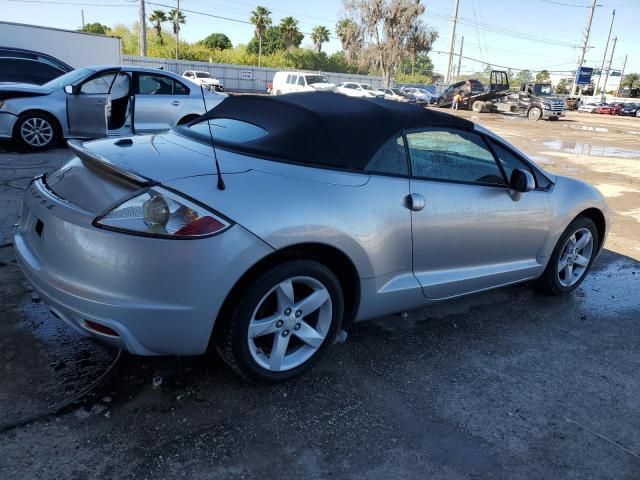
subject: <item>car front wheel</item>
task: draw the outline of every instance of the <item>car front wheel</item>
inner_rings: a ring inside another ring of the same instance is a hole
[[[570,292],[577,288],[585,278],[595,258],[599,243],[598,231],[593,221],[586,217],[578,217],[565,229],[556,246],[543,275],[538,280],[536,286],[540,290],[553,295],[562,295]]]
[[[57,125],[51,116],[45,113],[37,112],[23,114],[19,117],[14,127],[13,134],[13,139],[16,144],[23,148],[31,150],[43,150],[51,147],[56,144],[58,137]]]
[[[306,371],[321,358],[335,339],[341,325],[343,313],[343,295],[339,282],[331,270],[314,260],[290,260],[261,275],[247,288],[245,293],[232,311],[228,323],[215,341],[216,346],[223,359],[237,372],[250,381],[276,382],[288,380]]]

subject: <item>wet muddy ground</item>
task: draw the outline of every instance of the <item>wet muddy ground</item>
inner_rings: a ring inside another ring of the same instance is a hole
[[[566,298],[547,298],[522,285],[410,312],[407,318],[388,317],[352,326],[347,343],[335,346],[325,360],[309,374],[282,386],[253,386],[241,381],[214,355],[197,358],[141,358],[124,355],[106,380],[93,393],[58,414],[0,434],[0,478],[375,478],[640,479],[640,246],[640,137],[640,119],[571,114],[566,121],[530,123],[523,119],[486,115],[474,118],[519,146],[552,172],[585,179],[601,187],[614,212],[612,234],[590,277],[574,295]],[[116,356],[115,350],[76,335],[52,316],[15,267],[10,239],[18,215],[20,190],[32,176],[62,163],[68,154],[64,148],[38,155],[3,152],[0,144],[0,397],[0,423],[46,408],[86,387],[102,374]]]

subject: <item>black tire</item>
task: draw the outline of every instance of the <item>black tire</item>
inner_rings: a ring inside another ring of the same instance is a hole
[[[440,96],[437,100],[437,105],[439,108],[443,108],[444,106],[444,99],[441,97]]]
[[[247,380],[258,382],[280,382],[289,380],[309,370],[326,352],[333,343],[341,327],[344,308],[343,294],[338,280],[332,271],[317,261],[305,259],[287,261],[257,277],[248,287],[235,306],[231,308],[225,325],[216,330],[213,342],[220,355],[230,367]],[[258,364],[251,354],[247,337],[249,325],[253,313],[264,296],[275,286],[287,279],[300,276],[310,277],[322,283],[329,293],[332,304],[331,324],[324,340],[312,356],[300,365],[289,370],[275,372],[265,368]]]
[[[558,241],[550,258],[546,268],[542,276],[533,284],[538,291],[551,295],[559,296],[567,294],[576,289],[584,280],[588,274],[591,267],[596,256],[599,244],[599,240],[598,231],[594,222],[589,218],[581,216],[573,220],[565,230]],[[560,282],[559,278],[558,265],[562,250],[569,237],[579,230],[587,227],[593,238],[593,251],[588,265],[581,277],[576,283],[568,287],[563,286]]]
[[[20,115],[13,128],[12,137],[15,144],[22,149],[33,151],[41,151],[53,147],[58,143],[60,136],[60,129],[57,120],[52,116],[43,112],[29,112]],[[35,142],[27,137],[23,136],[23,126],[36,122],[41,125],[46,125],[41,132],[47,135],[48,141],[40,144],[35,144]],[[49,130],[50,128],[50,138],[49,135]]]
[[[485,104],[483,101],[477,100],[473,102],[472,106],[472,110],[477,113],[481,113],[484,109],[485,108]]]
[[[529,111],[527,115],[528,119],[534,121],[540,120],[542,117],[542,111],[539,107],[534,107],[529,110]]]

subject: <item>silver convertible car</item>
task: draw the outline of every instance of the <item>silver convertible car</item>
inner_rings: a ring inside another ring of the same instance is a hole
[[[599,191],[580,181],[546,173],[513,146],[483,128],[461,118],[404,103],[315,92],[273,97],[233,96],[193,122],[159,135],[69,143],[75,155],[61,169],[35,178],[27,189],[14,245],[23,272],[50,307],[53,314],[78,330],[140,355],[196,355],[214,345],[230,366],[248,379],[268,381],[286,380],[306,370],[327,351],[344,325],[527,280],[553,295],[566,294],[579,286],[603,246],[608,230],[608,209]]]
[[[178,75],[157,69],[129,66],[98,66],[77,69],[41,85],[0,83],[0,139],[10,139],[24,148],[39,150],[53,146],[61,138],[95,138],[165,131],[178,124],[189,122],[220,102],[227,95],[202,90],[200,86]]]

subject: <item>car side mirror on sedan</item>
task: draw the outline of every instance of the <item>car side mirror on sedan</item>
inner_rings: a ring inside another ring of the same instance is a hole
[[[531,191],[535,189],[535,179],[531,173],[522,169],[514,169],[512,172],[509,183],[511,197],[514,201],[518,201],[522,193]]]
[[[64,87],[64,91],[68,94],[72,94],[74,93],[72,85],[68,85]]]

